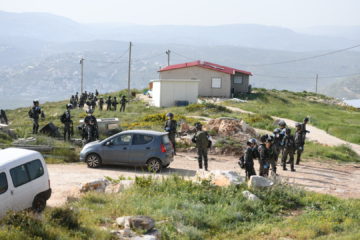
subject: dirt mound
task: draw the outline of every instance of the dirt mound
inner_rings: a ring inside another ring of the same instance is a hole
[[[242,120],[230,118],[219,118],[211,120],[203,127],[208,131],[215,132],[217,136],[224,137],[228,136],[235,137],[239,137],[243,138],[246,134],[246,138],[251,137],[256,137],[256,131]]]

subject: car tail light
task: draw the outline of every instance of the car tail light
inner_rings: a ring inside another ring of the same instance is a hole
[[[162,144],[160,145],[161,151],[161,152],[166,153],[166,149],[164,145]]]

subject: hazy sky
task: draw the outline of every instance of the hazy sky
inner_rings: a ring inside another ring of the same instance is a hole
[[[0,10],[14,12],[46,12],[68,17],[79,22],[106,22],[129,23],[143,24],[212,25],[242,23],[249,23],[273,25],[297,28],[321,25],[360,25],[360,0],[0,0]]]

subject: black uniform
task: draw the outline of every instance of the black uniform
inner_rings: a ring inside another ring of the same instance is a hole
[[[98,138],[98,131],[97,120],[95,116],[91,115],[90,116],[86,116],[84,120],[85,126],[85,139],[86,143],[93,142],[91,141],[96,141]]]
[[[32,118],[33,122],[33,134],[37,134],[38,133],[39,125],[39,119],[42,114],[43,116],[43,113],[40,107],[36,105],[37,106],[34,106],[30,109],[29,114],[28,112],[30,118]]]
[[[112,101],[110,96],[106,101],[107,107],[107,111],[111,110]]]
[[[61,117],[61,121],[64,125],[64,140],[68,139],[70,141],[72,134],[72,126],[73,120],[72,122],[71,117],[70,110],[66,110]]]
[[[113,110],[116,111],[117,110],[117,106],[119,102],[117,100],[115,96],[114,99],[112,102]]]
[[[177,122],[175,120],[171,119],[170,119],[166,121],[164,128],[165,131],[169,133],[168,134],[170,140],[172,144],[174,149],[174,153],[176,153],[176,134]]]
[[[99,103],[99,108],[101,112],[103,110],[103,106],[104,102],[103,98],[100,98]]]
[[[128,101],[127,101],[125,96],[122,96],[121,100],[120,101],[121,107],[120,108],[120,112],[125,112],[126,104]]]
[[[0,111],[0,123],[3,123],[8,124],[8,120],[5,112],[2,108]]]
[[[284,150],[283,154],[282,159],[283,170],[287,170],[286,165],[287,156],[289,156],[290,160],[289,161],[291,168],[292,171],[294,171],[294,161],[295,145],[295,141],[294,136],[290,134],[291,135],[285,135],[284,139],[283,140],[283,144]]]

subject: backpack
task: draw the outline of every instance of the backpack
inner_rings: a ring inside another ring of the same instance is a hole
[[[65,113],[61,116],[60,121],[64,124],[66,121],[66,114]]]
[[[32,117],[33,119],[34,115],[33,109],[30,109],[28,113],[28,115],[31,119]]]

